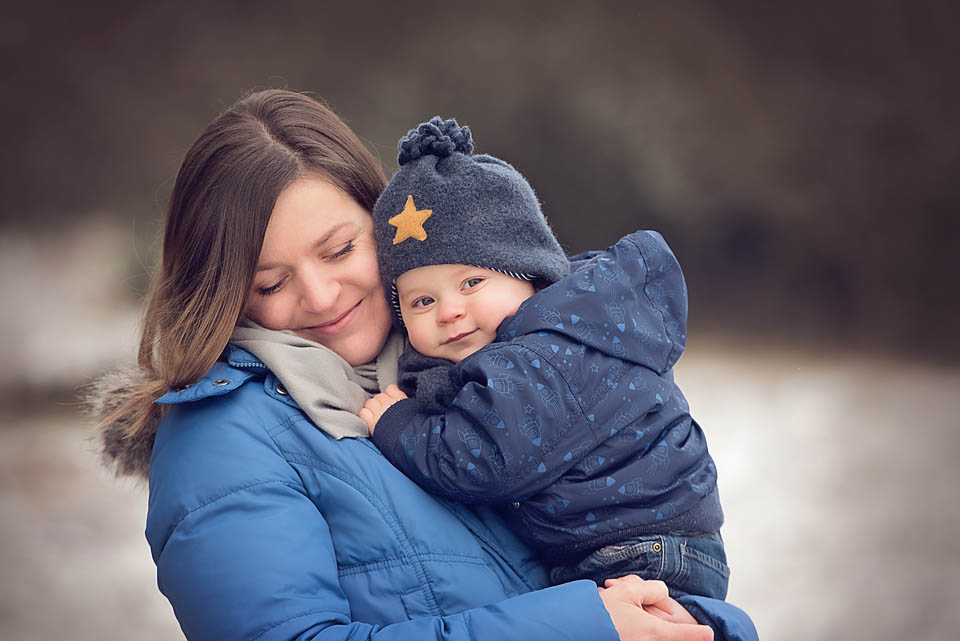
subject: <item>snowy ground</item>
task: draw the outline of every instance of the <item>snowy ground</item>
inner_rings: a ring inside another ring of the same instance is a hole
[[[960,639],[960,550],[955,542],[960,529],[960,508],[954,495],[960,487],[960,369],[937,369],[887,360],[771,352],[746,354],[722,349],[700,354],[694,348],[681,362],[677,375],[706,431],[721,474],[721,490],[727,518],[724,534],[733,571],[729,599],[751,612],[763,639],[806,641],[824,639],[943,641]]]
[[[790,352],[740,354],[733,349],[691,347],[678,369],[678,378],[707,433],[720,470],[727,523],[724,532],[733,572],[729,599],[751,613],[764,639],[781,641],[831,639],[946,641],[960,636],[960,550],[955,543],[960,517],[954,493],[960,486],[960,431],[960,370],[934,369],[887,361],[846,358],[833,361]],[[67,637],[79,641],[134,637],[141,641],[181,638],[169,607],[156,590],[152,564],[142,533],[146,498],[144,489],[106,476],[73,409],[66,406],[37,416],[2,417],[0,440],[0,638],[26,641]]]

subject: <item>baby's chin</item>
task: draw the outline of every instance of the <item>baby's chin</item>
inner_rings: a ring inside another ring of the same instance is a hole
[[[435,353],[426,355],[449,361],[455,364],[461,361],[479,350],[482,346],[481,346],[459,350],[437,350]]]
[[[455,364],[458,363],[470,354],[457,354],[443,353],[439,352],[432,355],[433,357],[449,361]]]
[[[425,356],[442,359],[454,363],[458,363],[481,349],[492,342],[491,337],[480,328],[476,328],[457,341],[439,344],[434,342],[428,337],[423,336],[417,337],[407,334],[412,346],[416,351]]]

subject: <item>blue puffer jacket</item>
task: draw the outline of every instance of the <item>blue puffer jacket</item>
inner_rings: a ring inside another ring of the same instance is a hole
[[[413,641],[498,639],[503,640],[614,640],[618,637],[592,583],[581,581],[549,588],[544,569],[495,515],[481,508],[474,510],[430,496],[394,468],[367,439],[333,440],[309,421],[262,363],[244,351],[229,346],[222,361],[189,389],[169,392],[160,402],[173,405],[159,427],[152,454],[146,534],[158,569],[158,586],[171,602],[186,637],[192,641],[309,639],[328,640],[364,639]],[[717,639],[756,640],[756,632],[745,613],[723,602],[694,598],[683,601],[691,612],[718,631]]]
[[[392,405],[378,422],[373,439],[391,461],[430,492],[465,502],[513,504],[504,514],[518,533],[552,562],[565,563],[601,547],[644,534],[700,534],[718,531],[723,521],[716,485],[717,473],[700,426],[691,418],[687,402],[673,379],[672,368],[685,347],[686,288],[680,267],[661,235],[641,230],[575,264],[574,273],[527,299],[499,329],[497,340],[453,366],[448,373],[458,390],[449,407],[436,414],[423,411],[414,397]]]

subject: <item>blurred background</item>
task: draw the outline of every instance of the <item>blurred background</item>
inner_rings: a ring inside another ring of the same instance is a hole
[[[724,532],[733,572],[729,599],[751,613],[763,639],[956,639],[960,633],[960,512],[954,495],[960,484],[960,295],[960,188],[960,83],[957,78],[959,5],[943,1],[843,0],[826,5],[732,0],[724,2],[348,2],[95,2],[67,6],[43,0],[4,7],[0,27],[1,121],[5,143],[0,146],[0,331],[0,401],[0,637],[31,640],[63,635],[82,640],[136,636],[144,641],[182,638],[169,606],[156,589],[153,566],[143,535],[146,488],[103,471],[76,396],[98,372],[133,359],[139,304],[158,253],[163,211],[180,159],[205,125],[246,91],[277,87],[313,92],[347,120],[393,173],[397,138],[435,113],[471,125],[478,150],[505,158],[529,178],[560,240],[571,253],[606,246],[636,227],[661,230],[685,268],[690,296],[689,345],[676,373],[717,459],[727,520]]]

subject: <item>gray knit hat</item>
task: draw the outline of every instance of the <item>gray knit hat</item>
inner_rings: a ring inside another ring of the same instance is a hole
[[[488,155],[472,155],[473,143],[469,126],[460,127],[454,119],[444,120],[438,116],[410,131],[399,141],[398,170],[374,206],[373,213],[381,277],[397,324],[402,327],[394,282],[398,276],[417,267],[445,264],[464,264],[495,270],[523,280],[541,280],[551,284],[569,274],[568,261],[542,213],[534,192],[522,175],[506,162]]]

